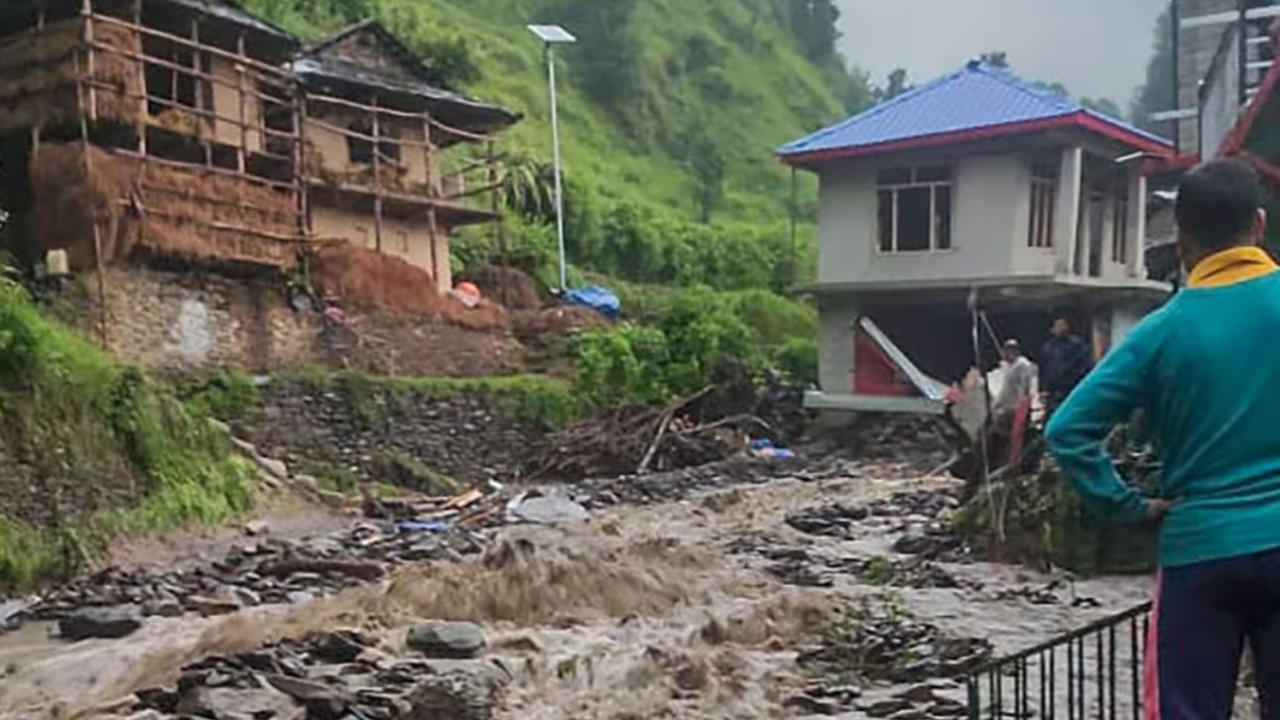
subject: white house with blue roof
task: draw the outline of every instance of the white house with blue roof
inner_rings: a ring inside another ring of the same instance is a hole
[[[820,308],[820,392],[810,400],[813,406],[844,409],[924,409],[917,391],[907,387],[886,394],[886,382],[857,373],[854,329],[860,317],[869,317],[928,374],[946,381],[958,379],[973,364],[967,298],[975,292],[996,335],[1018,338],[1034,357],[1053,315],[1068,315],[1100,353],[1168,295],[1168,286],[1148,280],[1142,253],[1147,183],[1139,171],[1144,159],[1173,156],[1171,143],[1022,80],[1004,70],[974,60],[961,69],[780,148],[783,162],[819,176],[819,265],[812,291]]]

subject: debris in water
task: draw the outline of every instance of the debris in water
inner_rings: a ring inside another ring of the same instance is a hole
[[[797,659],[801,665],[824,675],[855,678],[865,681],[912,682],[960,676],[989,661],[993,648],[989,641],[979,638],[959,638],[948,636],[935,625],[914,620],[902,609],[895,607],[871,608],[868,603],[826,633],[819,648],[801,653]]]

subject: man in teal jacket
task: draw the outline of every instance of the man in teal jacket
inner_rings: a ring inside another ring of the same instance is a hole
[[[1047,444],[1066,475],[1088,500],[1122,519],[1159,521],[1161,573],[1148,655],[1148,718],[1155,720],[1224,720],[1230,717],[1244,642],[1252,646],[1264,719],[1280,720],[1280,272],[1259,244],[1267,225],[1257,173],[1239,161],[1212,161],[1191,171],[1180,185],[1176,208],[1180,256],[1189,273],[1187,287],[1139,324],[1074,391],[1054,416],[1047,430]],[[1158,498],[1145,498],[1121,481],[1102,446],[1108,433],[1141,407],[1164,468]]]

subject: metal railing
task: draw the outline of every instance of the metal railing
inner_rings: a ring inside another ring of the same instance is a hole
[[[1144,662],[1151,604],[1147,603],[982,667],[967,678],[968,718],[974,720],[1012,718],[1016,720],[1142,720]]]

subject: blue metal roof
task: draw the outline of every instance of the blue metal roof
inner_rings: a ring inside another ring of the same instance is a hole
[[[913,89],[834,125],[783,146],[777,151],[784,157],[845,150],[1017,123],[1064,118],[1081,113],[1127,134],[1166,146],[1171,145],[1168,141],[1120,121],[1086,109],[1067,98],[1018,78],[1006,70],[973,60],[960,70]]]

